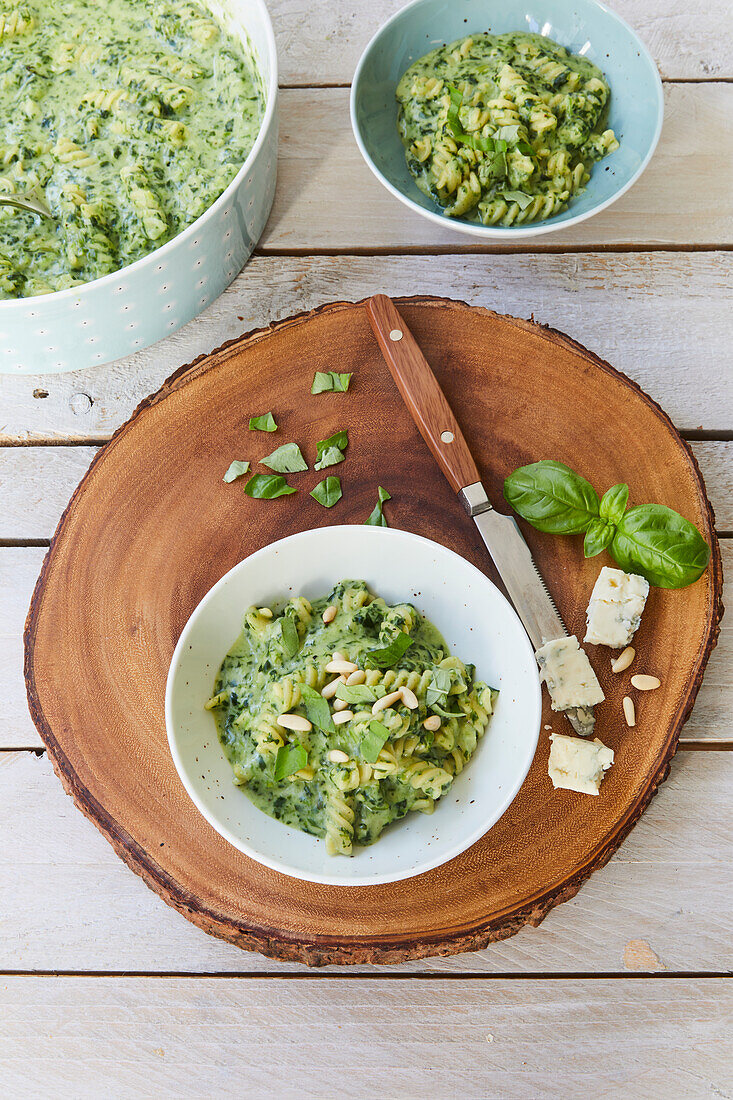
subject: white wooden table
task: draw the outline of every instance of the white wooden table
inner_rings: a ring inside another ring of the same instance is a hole
[[[733,1095],[731,1031],[733,944],[733,623],[727,619],[668,781],[616,857],[541,925],[478,953],[393,967],[332,968],[316,973],[242,952],[199,931],[147,890],[62,792],[27,713],[22,676],[22,628],[31,590],[59,515],[98,446],[173,369],[238,333],[335,298],[358,299],[372,292],[444,294],[558,326],[635,379],[668,411],[696,452],[716,510],[726,567],[733,567],[733,313],[730,290],[733,237],[733,48],[728,0],[709,0],[700,8],[674,0],[615,0],[614,7],[636,27],[654,54],[665,80],[666,120],[660,146],[644,177],[615,207],[572,230],[507,248],[482,247],[410,215],[373,181],[351,138],[347,113],[348,84],[361,48],[401,1],[271,0],[283,80],[280,176],[275,208],[256,255],[230,289],[204,315],[163,343],[109,367],[56,377],[0,378],[0,1095],[15,1097],[566,1097],[586,1088],[596,1097],[725,1097]]]

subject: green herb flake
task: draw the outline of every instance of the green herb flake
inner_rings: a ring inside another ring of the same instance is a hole
[[[513,190],[501,192],[501,197],[508,202],[513,202],[517,203],[522,211],[532,204],[534,200],[533,196],[531,196],[521,191]]]
[[[327,372],[315,372],[311,390],[311,394],[319,394],[325,392],[345,392],[348,390],[352,373],[339,373],[331,371]]]
[[[327,508],[331,508],[340,500],[343,494],[339,477],[329,476],[318,484],[311,492],[310,494],[318,503]]]
[[[363,759],[369,763],[375,763],[377,760],[381,751],[389,737],[389,731],[380,721],[374,720],[369,723],[369,726],[362,739],[360,748]]]
[[[248,496],[259,499],[270,499],[295,493],[296,489],[288,485],[283,476],[272,474],[256,474],[245,484],[244,491]]]
[[[327,733],[336,733],[329,704],[318,691],[306,684],[302,684],[300,688],[302,700],[305,707],[308,719],[315,727]]]
[[[339,683],[336,688],[335,697],[347,703],[357,705],[375,702],[378,696],[376,691],[372,687],[365,685],[353,685],[349,686],[344,683]]]
[[[268,413],[249,418],[249,430],[257,430],[271,433],[277,431],[277,425],[273,416],[272,412],[266,412]]]
[[[274,777],[277,782],[292,775],[307,766],[308,758],[307,752],[303,745],[295,743],[281,746],[278,750],[275,762]]]
[[[437,703],[444,705],[447,700],[447,695],[452,685],[452,677],[450,671],[446,669],[434,668],[432,672],[432,678],[426,690],[426,702],[429,707]]]
[[[264,465],[280,474],[300,472],[308,470],[308,466],[304,459],[299,446],[295,443],[288,443],[282,445],[270,454],[260,460],[260,464]]]
[[[328,438],[317,443],[317,458],[314,469],[319,470],[339,463],[344,460],[344,452],[348,445],[348,430],[342,430]]]
[[[383,513],[383,504],[387,501],[391,499],[391,495],[382,487],[378,486],[378,500],[376,505],[372,512],[366,521],[364,525],[370,525],[387,527],[388,523]]]
[[[413,643],[413,639],[403,632],[399,632],[389,645],[369,651],[366,655],[365,662],[367,667],[386,669],[396,664]]]
[[[292,658],[298,653],[300,646],[300,641],[296,625],[290,615],[286,615],[279,619],[282,644],[285,652],[287,656]]]
[[[337,447],[329,447],[320,455],[319,460],[315,463],[314,468],[317,471],[338,464],[344,460],[345,456],[343,452]]]
[[[250,468],[250,462],[245,460],[234,460],[230,465],[222,479],[227,484],[231,483],[248,472]]]

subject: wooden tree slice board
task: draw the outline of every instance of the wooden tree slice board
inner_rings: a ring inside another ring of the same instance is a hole
[[[472,521],[464,514],[407,414],[372,334],[363,304],[336,303],[243,337],[178,372],[140,406],[93,462],[60,522],[35,591],[26,627],[26,674],[30,709],[61,781],[130,867],[172,906],[208,932],[268,955],[307,962],[390,962],[479,948],[540,921],[554,904],[573,896],[589,873],[606,862],[641,814],[666,774],[720,627],[722,572],[713,516],[695,460],[663,412],[630,381],[568,338],[538,326],[444,299],[412,298],[397,303],[449,398],[495,503],[502,504],[502,479],[517,466],[544,457],[562,460],[586,476],[600,492],[622,479],[631,485],[631,503],[663,501],[697,524],[714,549],[710,567],[698,584],[677,592],[652,590],[638,639],[634,671],[658,674],[662,689],[638,698],[638,725],[627,730],[620,710],[629,675],[612,676],[609,650],[589,648],[608,700],[599,711],[598,734],[617,756],[598,798],[554,790],[547,775],[548,733],[543,729],[533,767],[514,804],[484,838],[458,858],[422,876],[378,888],[340,888],[300,882],[258,865],[227,844],[198,813],[180,783],[168,750],[164,722],[164,686],[174,645],[187,618],[207,590],[240,559],[274,539],[316,526],[363,522],[374,505],[378,483],[390,490],[389,523],[444,543],[493,577],[490,561]],[[254,501],[220,479],[233,458],[257,459],[281,442],[296,439],[311,457],[317,441],[344,427],[350,428],[349,458],[338,469],[345,495],[334,511],[324,510],[307,494],[322,474],[293,475],[299,494],[272,501]],[[582,637],[587,599],[605,556],[584,562],[581,540],[524,531],[568,627]],[[354,371],[349,394],[309,395],[314,370]],[[281,428],[276,436],[248,432],[248,417],[272,409]],[[545,700],[544,724],[571,733]]]

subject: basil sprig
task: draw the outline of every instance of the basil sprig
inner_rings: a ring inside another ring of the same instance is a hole
[[[696,527],[677,512],[663,505],[649,504],[636,505],[627,511],[629,488],[625,483],[614,484],[601,499],[588,481],[561,462],[543,460],[518,469],[504,481],[504,495],[509,504],[526,520],[540,531],[563,534],[584,533],[584,554],[590,558],[605,549],[623,570],[645,577],[651,585],[671,589],[682,588],[694,582],[702,575],[710,559],[710,548]]]

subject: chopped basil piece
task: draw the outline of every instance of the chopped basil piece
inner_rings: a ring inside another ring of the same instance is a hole
[[[249,461],[243,460],[234,460],[230,465],[223,477],[222,481],[229,484],[249,471],[250,465]]]
[[[365,525],[371,525],[388,527],[388,523],[383,513],[383,503],[391,499],[391,495],[382,487],[378,486],[378,500],[376,505],[369,517],[365,522]]]
[[[526,193],[519,191],[503,191],[500,196],[508,202],[516,202],[519,206],[521,210],[525,210],[534,200],[533,196],[527,195]]]
[[[279,620],[280,624],[282,642],[284,650],[289,657],[293,657],[297,654],[300,647],[300,641],[297,629],[291,615],[285,615]]]
[[[464,713],[460,711],[458,712],[451,712],[445,709],[439,703],[434,703],[430,708],[444,718],[461,718],[465,717]]]
[[[268,413],[249,418],[249,430],[258,430],[268,432],[275,432],[277,429],[277,425],[274,419],[272,412],[266,412]]]
[[[365,663],[368,668],[388,668],[397,663],[409,647],[413,644],[413,640],[405,632],[400,632],[389,645],[369,651],[366,655]]]
[[[332,508],[343,496],[339,477],[329,476],[318,484],[311,492],[310,494],[318,503],[327,508]]]
[[[288,443],[279,447],[269,455],[259,460],[261,464],[279,473],[291,473],[305,471],[309,468],[297,443]]]
[[[277,782],[296,773],[307,765],[308,757],[306,749],[300,743],[281,746],[278,750],[275,762],[274,777]]]
[[[327,439],[317,442],[317,459],[314,468],[318,470],[337,464],[344,460],[344,451],[348,445],[348,430],[343,430],[336,433]]]
[[[493,136],[495,140],[502,140],[510,144],[514,144],[517,143],[519,134],[519,124],[513,124],[511,125],[505,125],[500,127]]]
[[[437,703],[444,705],[446,703],[448,691],[452,685],[452,677],[450,671],[446,669],[434,668],[431,681],[428,685],[426,692],[426,702],[429,707]]]
[[[330,447],[323,451],[318,460],[314,465],[314,469],[318,471],[337,464],[344,461],[345,455],[339,448],[335,447]]]
[[[302,684],[300,688],[302,700],[306,710],[308,719],[312,725],[325,732],[334,733],[335,729],[329,704],[318,691],[306,684]]]
[[[344,683],[339,683],[336,688],[336,697],[341,700],[350,704],[357,704],[374,703],[378,696],[377,691],[372,687],[365,685],[353,685],[349,686]]]
[[[389,731],[381,722],[374,720],[369,723],[369,726],[362,739],[361,744],[361,753],[364,760],[369,763],[374,763],[376,762],[383,747],[389,737]]]
[[[295,488],[289,486],[282,476],[273,474],[255,474],[247,483],[244,490],[247,495],[259,499],[268,499],[291,494],[297,492]]]
[[[352,373],[339,373],[330,371],[328,372],[315,372],[311,390],[311,394],[318,394],[324,392],[345,392],[348,390]]]

